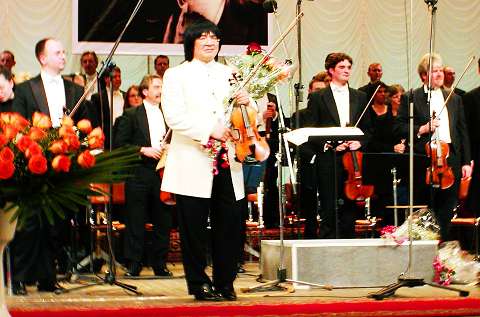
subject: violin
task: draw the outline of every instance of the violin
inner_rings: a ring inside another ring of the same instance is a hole
[[[437,128],[434,133],[434,136],[432,141],[426,143],[425,148],[427,156],[431,158],[431,163],[426,172],[426,183],[436,188],[446,189],[452,186],[454,183],[455,178],[451,167],[447,163],[447,159],[449,156],[449,145],[439,139],[439,129]],[[435,118],[435,112],[433,112],[433,118]]]
[[[158,171],[160,180],[164,179],[163,178],[164,169],[166,161],[167,151],[168,150],[164,147],[167,143],[167,141],[170,137],[172,131],[173,130],[169,129],[161,142],[161,147],[163,150],[162,155],[157,165],[156,170]],[[175,195],[173,193],[167,192],[160,190],[159,197],[160,195],[160,200],[165,204],[170,206],[175,205],[176,205]]]
[[[257,111],[250,107],[243,105],[234,105],[230,117],[233,133],[236,137],[234,141],[235,145],[236,158],[241,162],[247,161],[255,161],[262,162],[266,160],[271,152],[268,144],[264,137],[261,137],[257,129]],[[233,80],[237,81],[236,75],[233,73]]]
[[[343,155],[342,159],[344,168],[348,173],[348,177],[344,184],[344,189],[345,195],[348,199],[356,201],[363,201],[373,195],[374,189],[374,185],[362,185],[362,160],[363,154],[359,151],[348,151]]]

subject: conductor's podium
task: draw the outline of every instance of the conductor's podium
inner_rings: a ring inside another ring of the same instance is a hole
[[[330,285],[342,287],[353,286],[366,286],[371,287],[384,286],[395,282],[400,274],[408,267],[408,241],[401,245],[385,239],[328,239],[324,240],[284,240],[284,263],[287,273],[287,279],[312,283]],[[427,281],[431,281],[434,275],[433,262],[436,255],[438,240],[413,241],[412,274],[416,277],[423,278]],[[263,277],[269,280],[275,280],[277,276],[277,270],[280,264],[280,240],[263,240],[261,247],[261,270]],[[301,288],[300,283],[295,286]]]

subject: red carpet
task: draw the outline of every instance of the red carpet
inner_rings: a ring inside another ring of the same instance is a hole
[[[89,316],[118,317],[181,316],[363,316],[444,316],[480,316],[480,299],[476,298],[421,299],[400,299],[379,301],[363,300],[347,302],[342,301],[298,304],[283,304],[280,297],[278,304],[265,304],[253,305],[247,302],[235,302],[216,305],[210,305],[192,304],[179,306],[134,308],[124,307],[105,309],[79,308],[56,310],[31,310],[25,311],[11,310],[12,317],[46,316],[53,317],[85,317]]]

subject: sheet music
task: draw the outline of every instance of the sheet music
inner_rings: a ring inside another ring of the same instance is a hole
[[[290,142],[298,146],[308,141],[308,138],[312,136],[363,136],[364,134],[359,128],[355,127],[329,127],[325,128],[302,128],[294,130],[284,134],[284,137]]]

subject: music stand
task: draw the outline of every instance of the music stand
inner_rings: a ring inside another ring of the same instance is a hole
[[[327,128],[304,128],[295,130],[293,136],[293,140],[288,140],[297,145],[303,144],[297,142],[307,140],[318,148],[326,150],[325,144],[328,142],[335,144],[344,142],[343,141],[361,140],[365,137],[363,133],[359,128],[353,127],[331,127]],[[339,239],[339,212],[338,199],[339,195],[338,190],[338,185],[337,157],[336,152],[333,147],[331,150],[333,163],[334,193],[335,234],[335,238]]]

